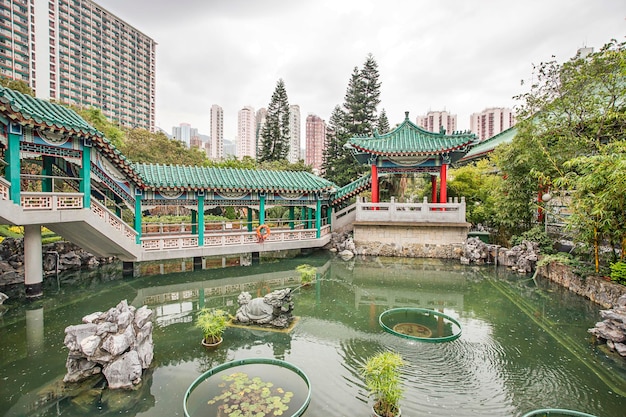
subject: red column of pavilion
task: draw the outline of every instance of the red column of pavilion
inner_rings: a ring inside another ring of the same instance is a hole
[[[375,163],[371,165],[371,180],[372,184],[371,189],[372,199],[372,203],[378,203],[379,201],[379,189],[378,178],[377,167]]]
[[[446,181],[447,177],[447,163],[446,165],[445,163],[441,165],[440,170],[440,185],[439,202],[442,203],[446,203],[447,201],[447,185]]]

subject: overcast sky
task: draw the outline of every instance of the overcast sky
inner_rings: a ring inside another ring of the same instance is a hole
[[[361,67],[370,52],[378,63],[381,83],[381,109],[385,109],[392,126],[404,120],[404,112],[409,110],[411,120],[431,110],[445,110],[457,115],[458,129],[469,129],[469,115],[489,107],[515,107],[513,96],[525,92],[527,87],[519,84],[521,80],[530,81],[533,65],[555,58],[561,63],[574,56],[578,48],[589,46],[596,50],[613,38],[623,41],[626,35],[626,0],[320,0],[94,0],[100,5],[157,41],[156,100],[156,120],[158,126],[171,133],[172,127],[184,122],[189,123],[203,134],[210,134],[210,106],[218,103],[224,110],[226,139],[235,140],[238,111],[244,106],[267,107],[278,80],[284,79],[290,105],[299,104],[302,117],[302,139],[304,143],[306,115],[314,113],[327,121],[334,107],[343,103],[347,86],[354,67]]]

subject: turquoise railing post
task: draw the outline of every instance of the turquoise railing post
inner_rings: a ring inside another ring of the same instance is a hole
[[[53,176],[53,158],[50,156],[45,156],[45,154],[42,158],[42,174],[44,178],[42,180],[42,192],[54,192],[52,174]]]
[[[295,207],[293,206],[289,206],[289,225],[291,230],[293,230],[295,226],[294,224],[295,214]]]
[[[79,190],[83,195],[83,208],[88,208],[92,205],[90,204],[91,192],[91,182],[90,178],[91,168],[91,140],[86,138],[83,142],[82,161],[82,165],[80,171],[81,180],[79,186]]]
[[[253,228],[252,226],[253,214],[253,209],[250,207],[248,207],[247,212],[247,228],[248,232],[252,232]]]
[[[14,203],[18,205],[21,205],[20,191],[21,187],[20,174],[21,169],[20,162],[20,141],[23,134],[22,126],[17,123],[9,123],[8,145],[6,155],[8,166],[5,170],[5,177],[10,183],[9,199]]]
[[[142,220],[141,201],[142,195],[141,190],[135,190],[135,207],[134,228],[137,233],[136,238],[136,243],[139,244],[141,243],[142,231]]]
[[[197,226],[198,212],[195,210],[191,210],[191,232],[192,234],[196,234],[198,229],[197,230]]]
[[[198,195],[198,222],[197,220],[198,226],[198,246],[204,246],[205,223],[204,216],[204,209],[205,197],[204,192],[199,192]]]
[[[261,225],[265,224],[265,201],[266,197],[265,194],[261,194],[260,197],[259,216],[259,225]]]
[[[321,201],[319,198],[316,203],[315,217],[316,237],[316,238],[320,238],[321,236]]]

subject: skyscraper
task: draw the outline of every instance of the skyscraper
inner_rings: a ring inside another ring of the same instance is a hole
[[[90,0],[5,0],[0,3],[0,13],[2,20],[0,39],[0,74],[6,77],[25,81],[34,90],[37,97],[74,105],[100,108],[108,118],[128,127],[141,127],[155,132],[155,54],[156,44],[154,40]]]
[[[471,132],[475,133],[480,141],[485,140],[515,125],[516,121],[511,109],[507,108],[488,108],[479,113],[473,113],[470,117],[470,128]]]
[[[288,157],[288,161],[291,163],[296,163],[300,158],[301,125],[300,109],[299,105],[291,105],[290,107],[289,130],[290,128],[290,145]]]
[[[424,116],[417,116],[417,125],[431,132],[440,132],[442,127],[445,129],[446,133],[450,134],[457,130],[457,116],[449,114],[446,110],[442,111],[430,111]]]
[[[305,163],[312,166],[313,169],[316,174],[320,173],[323,161],[323,152],[325,143],[326,129],[326,125],[323,119],[313,114],[308,114],[306,121],[306,154]]]
[[[214,103],[211,108],[210,117],[211,141],[211,158],[216,160],[223,159],[224,155],[224,141],[223,134],[224,126],[223,111],[222,107]]]
[[[237,156],[240,160],[245,156],[249,156],[256,159],[256,138],[257,128],[255,112],[253,107],[249,106],[244,106],[238,113],[237,145]]]
[[[183,142],[187,148],[191,147],[192,142],[192,138],[198,138],[199,141],[199,136],[197,128],[192,128],[189,123],[182,123],[177,127],[172,127],[172,135],[173,139]],[[197,146],[197,141],[196,142],[196,148]]]

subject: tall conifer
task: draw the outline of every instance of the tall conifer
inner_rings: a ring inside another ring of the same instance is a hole
[[[289,121],[290,115],[289,103],[283,79],[279,79],[267,110],[266,122],[261,133],[261,145],[259,158],[259,162],[286,160],[289,151],[290,135]]]

